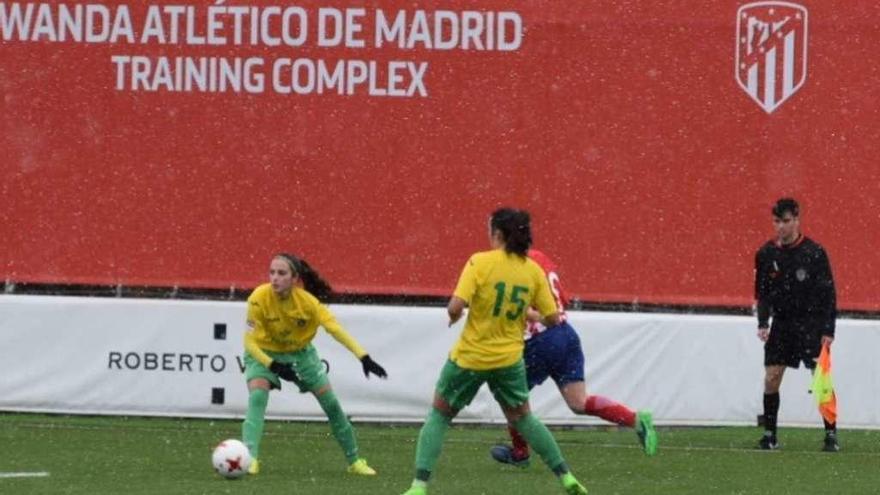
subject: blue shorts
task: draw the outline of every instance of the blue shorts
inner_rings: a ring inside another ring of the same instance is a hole
[[[541,384],[549,377],[553,379],[559,388],[573,382],[584,381],[584,367],[585,361],[579,337],[573,328],[568,323],[564,322],[530,338],[526,343],[524,354],[527,376],[527,381],[529,389]]]

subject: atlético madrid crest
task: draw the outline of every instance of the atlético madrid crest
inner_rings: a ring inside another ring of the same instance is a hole
[[[803,86],[807,75],[808,26],[806,8],[794,3],[778,1],[761,1],[740,6],[737,13],[736,51],[736,79],[740,87],[769,114],[774,111]]]

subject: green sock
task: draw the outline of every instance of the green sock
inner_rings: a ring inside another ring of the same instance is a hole
[[[246,416],[242,426],[242,437],[243,441],[250,451],[253,458],[258,458],[261,438],[263,434],[265,413],[268,403],[269,391],[264,389],[256,388],[249,392],[248,406]]]
[[[451,420],[436,409],[432,408],[429,413],[425,423],[421,429],[418,440],[416,452],[416,479],[427,482],[431,474],[434,470],[436,463],[440,456],[445,434],[449,426]]]
[[[332,433],[344,452],[347,461],[350,465],[358,459],[358,447],[353,426],[352,425],[342,409],[340,403],[332,390],[327,390],[322,394],[318,395],[317,399],[321,407],[328,417]]]
[[[562,475],[562,471],[567,472],[562,454],[557,443],[551,433],[533,414],[529,413],[518,420],[514,425],[531,446],[535,452],[537,452],[545,464],[558,475]]]

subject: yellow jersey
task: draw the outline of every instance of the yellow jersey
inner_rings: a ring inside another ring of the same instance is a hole
[[[272,289],[271,284],[266,283],[258,287],[252,292],[247,301],[247,330],[244,337],[246,350],[263,365],[268,366],[272,360],[264,351],[283,352],[294,352],[304,348],[315,338],[318,326],[323,326],[327,332],[359,358],[367,354],[354,338],[339,324],[334,315],[309,292],[299,287],[293,287],[289,296],[284,298],[279,297]]]
[[[465,265],[453,294],[468,303],[469,308],[464,328],[450,355],[450,359],[462,368],[477,370],[497,369],[515,364],[522,356],[524,347],[523,330],[525,326],[526,309],[532,305],[544,317],[556,312],[557,308],[545,275],[539,265],[529,258],[508,253],[500,249],[475,253]]]

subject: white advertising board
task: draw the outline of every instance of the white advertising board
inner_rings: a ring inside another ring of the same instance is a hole
[[[0,410],[92,414],[215,417],[242,417],[248,400],[241,365],[245,307],[244,302],[219,302],[1,295],[0,301]],[[620,401],[636,409],[653,409],[658,424],[754,424],[761,409],[764,351],[755,334],[755,319],[748,317],[640,313],[570,312],[570,322],[579,332],[586,355],[586,379],[589,391]],[[358,420],[421,422],[427,412],[439,371],[462,326],[448,327],[444,308],[338,305],[330,308],[349,331],[389,373],[388,380],[366,379],[356,358],[321,330],[313,343],[330,367],[330,380],[347,414]],[[873,358],[873,349],[880,348],[880,320],[840,320],[833,350],[833,370],[842,427],[880,428],[880,365]],[[781,425],[822,425],[808,388],[810,376],[803,368],[788,371],[782,386]],[[550,424],[600,424],[599,419],[571,414],[550,380],[532,391],[532,409]],[[313,397],[288,388],[272,394],[267,415],[277,418],[324,420],[324,416]],[[503,416],[485,388],[470,407],[459,414],[460,421],[503,422]]]

